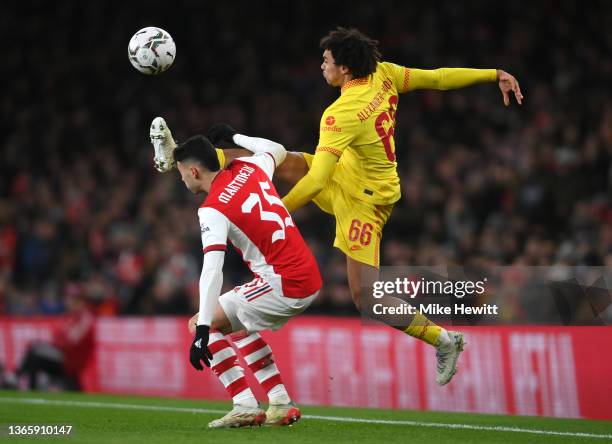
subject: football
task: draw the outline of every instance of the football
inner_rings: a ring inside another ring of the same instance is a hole
[[[131,64],[139,71],[144,74],[151,75],[156,75],[165,71],[173,64],[176,53],[176,48],[175,43],[169,33],[162,29],[157,27],[146,27],[136,32],[131,39],[128,46],[128,54]]]

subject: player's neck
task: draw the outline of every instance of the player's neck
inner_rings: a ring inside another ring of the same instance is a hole
[[[347,73],[342,76],[342,79],[339,86],[341,90],[343,89],[344,85],[353,80],[353,76],[351,73]]]
[[[209,172],[203,175],[201,183],[201,187],[202,191],[203,192],[207,194],[209,193],[212,187],[214,181],[216,177],[217,177],[221,170],[213,172]]]

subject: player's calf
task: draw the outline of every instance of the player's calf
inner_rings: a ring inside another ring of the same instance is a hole
[[[232,337],[235,344],[248,366],[261,386],[267,394],[270,404],[279,406],[288,405],[292,405],[291,400],[282,379],[281,374],[275,362],[274,356],[270,347],[258,333],[245,333]]]

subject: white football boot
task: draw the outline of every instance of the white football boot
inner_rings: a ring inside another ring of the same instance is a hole
[[[171,170],[174,166],[173,151],[176,149],[177,145],[173,138],[170,130],[165,121],[162,117],[156,117],[152,122],[150,128],[150,138],[154,148],[154,165],[157,170],[161,172],[166,172]]]
[[[437,347],[436,357],[437,359],[437,369],[436,382],[440,385],[445,385],[449,383],[457,370],[457,361],[466,344],[462,333],[458,332],[448,331],[448,335],[450,339],[450,343],[445,345],[441,345]]]
[[[287,404],[270,404],[266,412],[266,418],[265,425],[279,425],[281,426],[290,425],[298,421],[301,417],[301,411],[291,402]]]
[[[234,428],[259,425],[260,426],[266,422],[266,414],[260,407],[246,407],[236,404],[231,411],[221,418],[211,421],[208,425],[209,428]]]

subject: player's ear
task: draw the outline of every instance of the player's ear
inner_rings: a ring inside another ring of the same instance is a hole
[[[200,173],[197,167],[193,166],[190,167],[190,172],[193,178],[197,179],[200,177]]]
[[[339,65],[339,69],[342,75],[350,74],[351,73],[349,68],[345,65]]]

